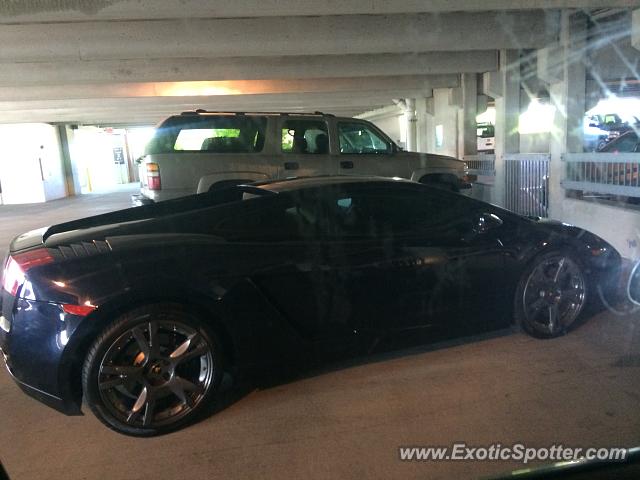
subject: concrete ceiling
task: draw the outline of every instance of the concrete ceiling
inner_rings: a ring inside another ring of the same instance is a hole
[[[0,4],[0,122],[154,123],[171,113],[197,108],[250,111],[271,110],[302,111],[320,110],[348,115],[391,104],[393,98],[429,95],[433,88],[457,87],[460,73],[495,71],[500,49],[537,49],[558,40],[558,8],[599,8],[603,2],[588,1],[436,0],[370,0],[366,2],[355,0],[238,0],[231,2],[197,0],[170,1],[166,0],[35,0]],[[628,7],[639,2],[624,0],[606,2],[608,7]]]

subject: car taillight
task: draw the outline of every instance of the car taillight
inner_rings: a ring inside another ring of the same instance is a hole
[[[12,295],[15,296],[19,288],[24,282],[27,271],[32,268],[41,265],[47,264],[53,262],[54,258],[49,254],[46,248],[37,249],[9,256],[5,265],[3,280],[3,288]]]
[[[66,304],[62,304],[61,307],[64,312],[70,314],[78,316],[86,316],[90,313],[95,310],[96,307],[92,305],[80,305]]]
[[[150,190],[161,190],[162,186],[161,185],[161,180],[159,168],[158,164],[154,163],[146,163],[147,179],[147,185]]]

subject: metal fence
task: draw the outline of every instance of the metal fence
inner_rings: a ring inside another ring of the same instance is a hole
[[[473,155],[465,156],[464,160],[467,164],[469,171],[474,174],[479,175],[495,175],[495,155],[485,154],[480,154],[478,155]]]
[[[640,197],[640,153],[577,153],[563,155],[563,159],[566,163],[565,178],[562,182],[562,186],[566,189],[579,191],[590,194],[615,195],[630,197]]]
[[[522,215],[548,217],[549,168],[550,154],[509,154],[504,156],[505,172],[505,208]]]

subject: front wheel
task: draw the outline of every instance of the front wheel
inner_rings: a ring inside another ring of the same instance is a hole
[[[176,305],[160,304],[140,308],[121,316],[94,341],[85,361],[83,371],[83,387],[87,403],[95,415],[107,426],[121,433],[137,436],[151,436],[175,430],[191,421],[215,394],[221,381],[223,370],[221,350],[217,337],[198,317]]]
[[[564,252],[553,252],[537,256],[525,271],[519,282],[516,292],[515,305],[515,320],[528,333],[537,337],[547,338],[556,337],[565,333],[570,326],[575,322],[586,303],[587,295],[587,282],[581,266],[573,257]]]

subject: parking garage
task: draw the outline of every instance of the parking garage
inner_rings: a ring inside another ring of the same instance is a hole
[[[347,1],[338,3],[284,0],[271,4],[242,0],[230,4],[192,0],[175,2],[127,1],[114,2],[10,2],[0,6],[0,120],[1,252],[5,252],[12,237],[30,229],[130,206],[130,195],[138,193],[139,163],[157,124],[169,116],[201,109],[213,112],[320,112],[370,121],[406,151],[451,156],[465,161],[474,184],[464,194],[523,215],[548,218],[584,228],[607,240],[622,255],[627,273],[639,258],[640,144],[636,133],[640,122],[640,3],[632,1],[469,2]],[[152,440],[127,438],[101,428],[93,418],[65,417],[23,396],[4,371],[0,375],[0,406],[11,415],[0,416],[0,459],[12,478],[137,478],[151,474],[162,479],[184,474],[246,478],[267,476],[469,478],[509,471],[520,465],[510,462],[400,462],[399,446],[445,445],[462,440],[475,445],[526,443],[633,447],[638,443],[638,318],[634,305],[625,299],[596,313],[568,335],[541,343],[514,329],[333,364],[287,379],[227,392],[228,404],[220,413],[184,430]]]

